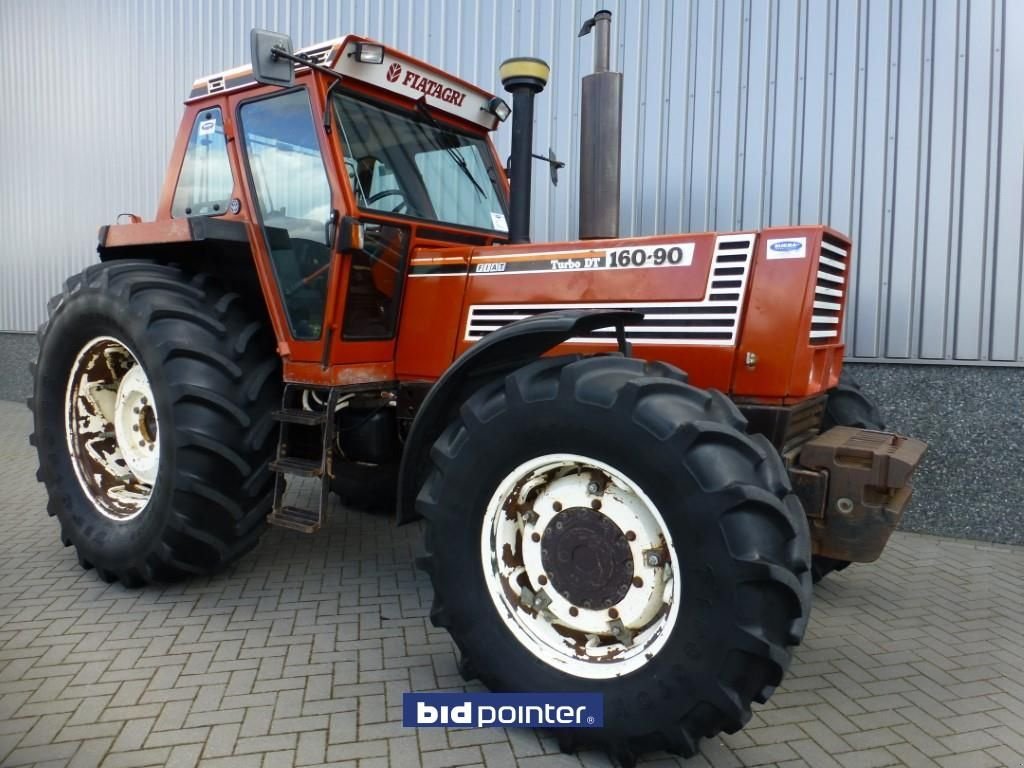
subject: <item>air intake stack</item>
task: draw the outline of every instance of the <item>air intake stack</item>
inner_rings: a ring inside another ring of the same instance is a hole
[[[622,93],[622,74],[610,71],[610,39],[611,11],[601,10],[585,22],[579,33],[580,38],[594,31],[594,72],[583,78],[581,104],[580,192],[579,233],[580,239],[613,238],[619,236],[619,215],[621,159]]]

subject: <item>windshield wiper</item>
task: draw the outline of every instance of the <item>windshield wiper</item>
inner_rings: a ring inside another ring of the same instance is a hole
[[[422,131],[435,146],[446,151],[452,159],[474,186],[482,198],[486,199],[487,195],[484,189],[476,180],[463,157],[452,148],[436,140],[428,132]],[[457,136],[454,132],[442,126],[430,113],[424,97],[416,101],[417,108],[435,129],[447,136]]]

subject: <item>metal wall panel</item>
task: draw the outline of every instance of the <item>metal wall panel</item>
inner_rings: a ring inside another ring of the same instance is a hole
[[[91,262],[96,228],[125,210],[152,215],[184,97],[193,78],[248,61],[248,29],[262,26],[289,31],[299,46],[351,31],[376,37],[495,91],[497,64],[510,55],[537,55],[552,63],[552,81],[536,106],[536,148],[553,147],[570,165],[555,189],[542,171],[535,174],[534,239],[568,239],[576,234],[579,80],[591,70],[591,40],[575,37],[582,21],[603,6],[613,11],[613,65],[625,74],[621,220],[623,234],[753,228],[770,224],[826,222],[853,235],[857,249],[846,338],[851,357],[924,362],[957,361],[1024,365],[1024,226],[1024,48],[1015,42],[1024,27],[1024,3],[1013,0],[693,0],[686,2],[566,0],[347,0],[4,0],[0,5],[0,79],[6,102],[0,121],[0,266],[0,330],[33,330],[62,278]],[[500,152],[507,155],[510,130],[507,124],[496,134]]]

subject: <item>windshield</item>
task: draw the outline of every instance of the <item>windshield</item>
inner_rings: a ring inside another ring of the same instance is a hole
[[[451,130],[434,121],[429,115],[404,113],[383,109],[346,94],[336,94],[334,98],[350,183],[360,207],[446,223],[507,233],[506,207],[488,144],[485,140]]]

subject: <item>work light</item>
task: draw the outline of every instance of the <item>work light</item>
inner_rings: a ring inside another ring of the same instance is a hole
[[[500,121],[505,121],[511,113],[511,108],[502,98],[495,96],[487,102],[483,109],[494,115]]]
[[[354,54],[358,61],[362,63],[373,64],[382,64],[384,52],[383,47],[384,46],[359,42],[360,43],[356,43]]]

